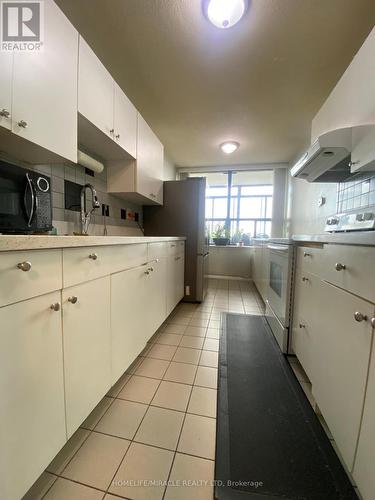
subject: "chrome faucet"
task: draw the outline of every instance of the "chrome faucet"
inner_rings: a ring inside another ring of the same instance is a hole
[[[81,188],[80,198],[81,212],[80,210],[81,216],[81,233],[87,235],[91,217],[92,212],[97,208],[101,207],[100,206],[95,188],[90,184],[86,184]],[[86,209],[86,191],[88,188],[92,194],[92,208],[89,210]]]

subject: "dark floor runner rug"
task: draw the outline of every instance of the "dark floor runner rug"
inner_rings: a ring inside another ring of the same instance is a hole
[[[215,498],[219,500],[243,499],[272,500],[353,500],[358,498],[332,446],[285,357],[281,352],[263,316],[250,316],[238,314],[223,315],[223,329],[220,340],[219,375],[215,480]]]

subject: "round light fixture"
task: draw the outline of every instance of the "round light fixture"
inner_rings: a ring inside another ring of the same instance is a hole
[[[225,142],[220,145],[221,150],[226,154],[230,154],[234,152],[238,149],[240,145],[238,142],[232,141],[227,141],[229,142]]]
[[[248,5],[248,0],[204,0],[204,10],[210,22],[218,28],[227,29],[238,23],[245,13]]]

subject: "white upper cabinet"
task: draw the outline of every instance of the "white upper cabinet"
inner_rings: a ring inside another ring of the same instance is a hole
[[[121,89],[118,84],[114,81],[114,138],[119,145],[133,157],[136,158],[137,140],[137,110]]]
[[[353,127],[352,132],[352,149],[351,158],[352,166],[351,168],[352,172],[363,171],[375,171],[375,150],[374,146],[375,140],[375,125],[364,125],[366,126]]]
[[[142,195],[158,204],[163,204],[163,173],[164,149],[162,144],[142,116],[138,113],[137,155],[137,191]]]
[[[11,130],[11,110],[12,80],[13,54],[4,52],[0,52],[0,69],[1,67],[0,76],[0,126],[4,127]]]
[[[105,133],[109,137],[113,138],[114,130],[113,111],[114,107],[114,83],[113,78],[83,38],[80,35],[79,42],[78,98],[78,111],[101,131]]]
[[[44,0],[44,41],[41,52],[14,53],[12,109],[12,129],[14,133],[48,150],[74,162],[77,160],[77,99],[78,33],[65,16],[52,0]]]

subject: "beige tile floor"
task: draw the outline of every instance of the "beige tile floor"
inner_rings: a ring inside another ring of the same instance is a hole
[[[93,411],[26,495],[23,500],[91,500],[124,498],[134,500],[211,500],[213,496],[214,459],[215,453],[217,376],[220,322],[221,313],[228,311],[261,315],[261,302],[252,286],[245,281],[210,279],[207,297],[203,304],[180,304],[152,338],[141,355]],[[186,486],[190,479],[195,483]]]
[[[26,495],[23,500],[114,500],[120,498],[135,500],[212,500],[214,468],[216,420],[217,375],[220,323],[221,313],[226,311],[251,314],[262,314],[262,302],[252,285],[244,281],[211,279],[206,300],[202,305],[180,304],[155,334],[139,357],[93,411]],[[291,364],[312,405],[311,385],[296,359],[292,357]]]

